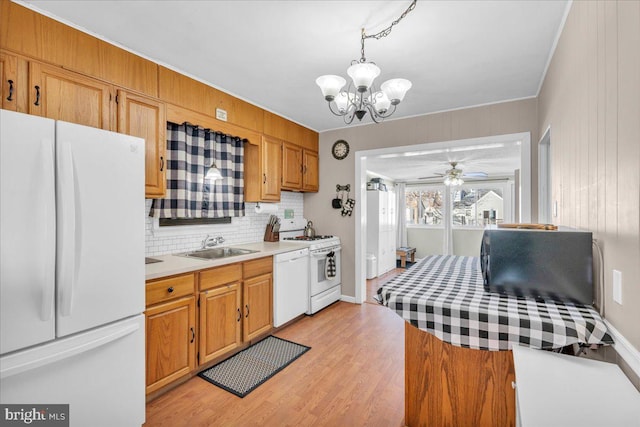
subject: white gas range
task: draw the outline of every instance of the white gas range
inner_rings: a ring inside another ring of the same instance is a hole
[[[312,238],[301,236],[296,236],[292,237],[285,237],[281,240],[295,241],[308,246],[310,256],[309,279],[309,304],[306,314],[314,314],[329,305],[341,299],[341,253],[340,239],[335,236],[316,236]]]

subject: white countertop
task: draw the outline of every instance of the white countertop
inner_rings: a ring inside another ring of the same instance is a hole
[[[259,242],[220,247],[229,247],[253,250],[259,251],[258,252],[212,260],[207,260],[189,257],[174,255],[168,255],[150,256],[149,258],[157,259],[163,261],[145,265],[146,280],[148,280],[215,267],[218,266],[270,256],[280,253],[288,252],[307,247],[308,245],[293,241],[279,242]]]
[[[595,427],[606,426],[627,427],[640,425],[640,394],[617,365],[609,363],[518,346],[513,346],[513,354],[515,367],[518,420],[515,424],[522,427],[557,426]]]

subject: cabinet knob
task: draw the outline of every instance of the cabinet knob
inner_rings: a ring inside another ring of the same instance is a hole
[[[9,83],[9,95],[6,99],[7,101],[11,101],[13,100],[13,96],[12,98],[14,88],[13,87],[13,80],[10,79],[6,81]]]
[[[170,287],[166,290],[170,293],[172,293],[174,290],[174,288],[172,287]]]

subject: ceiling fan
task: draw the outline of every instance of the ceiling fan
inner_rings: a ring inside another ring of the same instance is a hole
[[[464,183],[463,177],[466,178],[487,178],[488,174],[485,172],[463,172],[461,169],[457,168],[458,162],[449,162],[452,168],[447,170],[443,173],[436,173],[435,176],[427,177],[419,177],[420,180],[425,179],[444,178],[444,184],[449,186],[453,186],[460,185]]]

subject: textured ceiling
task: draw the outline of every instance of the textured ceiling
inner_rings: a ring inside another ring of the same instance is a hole
[[[321,74],[339,74],[346,78],[346,69],[352,60],[360,57],[360,28],[372,34],[386,27],[404,11],[409,1],[129,1],[69,1],[48,0],[19,2],[62,21],[84,29],[105,39],[318,131],[344,127],[343,119],[331,115],[314,80]],[[366,57],[382,68],[378,83],[390,78],[403,77],[411,80],[413,85],[394,117],[399,118],[458,108],[536,96],[554,41],[557,36],[567,5],[567,1],[431,1],[419,0],[416,8],[384,39],[366,41]]]

